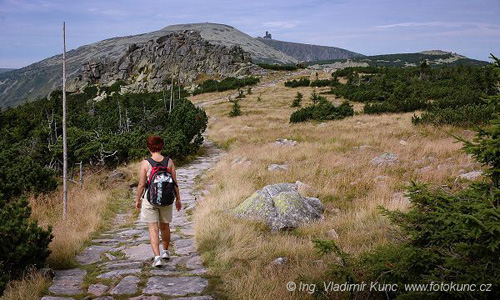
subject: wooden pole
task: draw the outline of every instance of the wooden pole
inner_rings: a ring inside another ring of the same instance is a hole
[[[81,188],[83,185],[83,172],[82,161],[79,163],[80,167],[80,178],[79,183]]]
[[[63,98],[63,117],[62,121],[63,133],[63,219],[66,219],[67,213],[67,147],[66,124],[66,56],[65,33],[65,22],[63,22],[63,76],[62,80]]]

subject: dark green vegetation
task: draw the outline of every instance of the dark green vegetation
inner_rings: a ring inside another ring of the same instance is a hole
[[[17,278],[31,265],[42,266],[47,256],[47,246],[50,241],[50,231],[43,231],[34,223],[28,221],[30,211],[23,197],[30,192],[36,194],[56,189],[62,163],[62,92],[54,91],[49,99],[39,100],[0,112],[0,213],[2,220],[0,227],[0,271],[2,275],[1,288],[8,278]],[[107,167],[147,156],[146,139],[149,134],[157,134],[163,136],[165,141],[164,154],[179,160],[198,151],[203,139],[202,135],[207,125],[207,116],[203,110],[194,106],[191,102],[184,98],[175,100],[173,110],[168,112],[170,93],[148,93],[120,95],[116,93],[106,99],[96,102],[92,100],[97,94],[97,87],[88,87],[84,93],[68,95],[67,106],[68,166],[72,166],[81,161],[85,164],[98,165]],[[103,88],[109,94],[120,89],[120,82],[110,87]],[[186,92],[181,89],[181,95],[185,96]],[[175,90],[173,95],[178,95],[179,91]]]
[[[409,53],[389,54],[370,56],[362,56],[349,58],[350,61],[358,63],[366,62],[369,66],[390,67],[395,67],[418,66],[422,60],[428,60],[433,65],[442,65],[455,66],[459,65],[476,66],[486,66],[488,62],[472,59],[462,56],[456,54],[439,51],[435,53],[431,52],[427,53]],[[346,62],[346,59],[336,59],[332,60],[313,61],[307,62],[308,66],[319,64],[319,65],[326,64],[330,64],[338,62]]]
[[[284,84],[287,87],[295,88],[296,87],[310,86],[311,81],[310,80],[309,78],[303,77],[303,78],[286,81]]]
[[[300,68],[296,65],[289,65],[273,64],[261,63],[256,64],[261,68],[266,69],[282,71],[294,71]]]
[[[299,107],[301,106],[301,102],[303,97],[303,94],[299,92],[298,91],[291,105],[291,107]]]
[[[259,82],[259,78],[255,77],[245,77],[240,79],[232,77],[228,77],[220,81],[216,80],[209,80],[205,81],[201,84],[199,86],[193,93],[194,95],[211,92],[219,92],[233,89],[237,89],[246,86],[251,86],[256,84]]]
[[[411,201],[411,209],[406,213],[382,209],[383,214],[400,228],[398,242],[380,247],[357,258],[352,257],[342,252],[333,241],[317,241],[317,246],[324,254],[333,251],[343,259],[341,265],[332,265],[330,274],[337,283],[347,281],[354,283],[376,281],[382,284],[398,284],[399,290],[377,294],[382,299],[425,299],[499,299],[500,295],[500,191],[499,187],[500,171],[500,118],[495,118],[489,127],[479,130],[473,142],[466,141],[463,149],[487,167],[487,176],[483,182],[472,184],[464,189],[454,192],[438,187],[415,183],[408,189],[407,193]],[[476,291],[438,291],[430,292],[404,291],[404,284],[429,284],[433,282],[438,285],[442,282],[460,284],[476,284]],[[481,283],[483,288],[490,292],[479,291]],[[352,296],[362,297],[362,292]]]
[[[498,108],[497,102],[489,100],[497,94],[497,86],[500,76],[500,67],[497,60],[496,64],[492,64],[485,67],[460,66],[450,67],[430,67],[425,61],[418,67],[400,68],[378,67],[362,67],[341,69],[333,73],[333,78],[329,80],[316,81],[310,82],[311,87],[316,82],[331,86],[331,93],[338,95],[353,101],[365,102],[364,113],[370,114],[411,112],[419,110],[425,111],[420,115],[413,118],[413,124],[430,124],[441,125],[448,124],[464,126],[476,124],[483,124],[492,118],[493,114]],[[348,79],[345,84],[338,83],[339,76]]]
[[[229,113],[229,117],[233,117],[240,116],[241,114],[241,110],[239,102],[239,99],[235,99],[231,101],[233,103],[231,111]]]
[[[291,114],[290,119],[290,123],[295,123],[302,122],[310,120],[322,121],[331,120],[337,120],[354,115],[354,111],[352,106],[345,100],[340,106],[335,106],[324,97],[320,96],[313,92],[311,99],[313,103],[306,107],[299,109]]]

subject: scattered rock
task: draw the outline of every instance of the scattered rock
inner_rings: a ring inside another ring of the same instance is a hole
[[[268,170],[271,171],[284,171],[288,170],[289,167],[288,164],[272,164],[268,166]]]
[[[104,294],[105,294],[108,289],[108,286],[99,283],[97,284],[93,284],[89,285],[88,289],[88,293],[96,296],[100,296]]]
[[[410,205],[410,198],[405,195],[405,193],[401,192],[397,192],[393,194],[391,198],[391,202],[396,205],[402,205],[406,206]]]
[[[136,293],[138,288],[137,284],[139,283],[139,278],[138,278],[134,276],[126,276],[111,290],[110,294],[115,294],[119,295],[126,294],[134,294]]]
[[[51,296],[45,296],[40,299],[42,300],[74,300],[74,298],[65,297]]]
[[[477,179],[481,176],[482,176],[483,172],[481,171],[474,171],[466,173],[465,173],[458,176],[459,179],[470,180],[468,181],[473,181]]]
[[[399,143],[404,146],[407,146],[408,144],[408,142],[403,140],[400,140]]]
[[[288,258],[284,257],[279,257],[275,259],[268,265],[271,266],[275,267],[277,266],[281,266],[287,263],[288,262]]]
[[[336,229],[331,228],[333,229],[330,229],[327,233],[328,237],[332,238],[333,239],[337,240],[339,237],[338,233],[334,230]]]
[[[149,294],[161,294],[169,296],[184,296],[190,294],[198,294],[202,292],[208,284],[208,280],[203,278],[194,276],[192,277],[160,277],[151,277],[147,282],[146,286],[143,290],[144,293]]]
[[[372,148],[371,146],[367,145],[360,145],[362,146],[354,147],[352,148],[358,150],[363,150]]]
[[[398,156],[397,154],[391,153],[383,153],[383,154],[379,156],[372,159],[371,162],[374,165],[378,166],[391,165],[397,162]]]
[[[117,170],[113,170],[108,176],[108,180],[113,181],[120,181],[125,179],[126,177],[125,173],[122,172]]]
[[[297,141],[287,139],[283,139],[279,138],[277,140],[276,138],[275,144],[282,146],[295,146],[297,145]]]
[[[49,291],[54,294],[75,295],[84,293],[81,287],[83,283],[83,279],[87,272],[81,269],[71,269],[67,270],[59,270],[55,271],[55,276],[54,276],[52,285],[49,287]]]
[[[231,165],[234,166],[240,166],[238,165],[246,166],[250,166],[252,162],[245,157],[239,156],[237,157],[231,161]]]
[[[432,170],[433,169],[432,166],[427,166],[419,169],[417,169],[417,173],[426,173]]]
[[[261,190],[257,191],[238,206],[233,209],[233,213],[237,216],[245,218],[254,219],[265,222],[273,231],[294,228],[311,221],[321,218],[323,209],[322,203],[319,199],[311,197],[304,197],[298,192],[296,184],[284,183],[280,183],[266,186]]]
[[[385,182],[388,178],[388,176],[383,175],[379,175],[375,177],[374,180],[377,183]]]

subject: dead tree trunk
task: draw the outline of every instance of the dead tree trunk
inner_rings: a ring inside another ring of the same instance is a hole
[[[67,147],[66,124],[66,56],[65,33],[65,22],[63,22],[63,74],[62,78],[63,100],[62,104],[63,106],[63,117],[62,121],[63,133],[63,219],[66,219],[67,213]]]

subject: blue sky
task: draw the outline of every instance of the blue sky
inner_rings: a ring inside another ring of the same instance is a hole
[[[500,57],[500,0],[415,0],[411,1],[403,0],[359,0],[349,1],[345,0],[315,1],[300,0],[254,1],[227,0],[207,1],[184,0],[176,1],[148,0],[137,1],[127,0],[100,1],[96,0],[65,1],[61,0],[0,0],[0,67],[22,67],[61,52],[61,31],[62,21],[67,21],[67,48],[70,49],[111,37],[136,34],[157,30],[171,24],[202,22],[213,22],[231,25],[252,36],[262,36],[266,30],[270,31],[275,39],[341,47],[368,55],[440,49],[456,52],[474,58],[487,60],[490,52]]]

